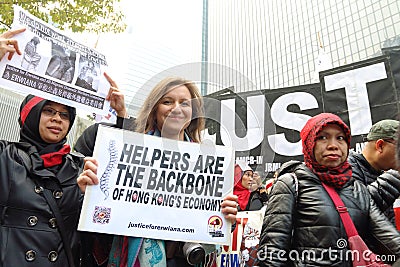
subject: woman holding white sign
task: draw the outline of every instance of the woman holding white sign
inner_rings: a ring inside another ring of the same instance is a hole
[[[70,107],[32,95],[28,95],[21,104],[19,121],[20,127],[20,138],[19,142],[0,141],[0,196],[1,225],[0,230],[0,266],[77,266],[79,259],[78,239],[76,229],[82,197],[76,182],[80,169],[83,163],[83,156],[70,153],[70,147],[66,144],[66,137],[72,126],[75,118],[75,108]]]
[[[83,164],[83,154],[70,153],[70,147],[66,143],[66,137],[75,121],[75,108],[71,107],[32,95],[27,95],[21,104],[19,120],[20,128],[20,137],[19,142],[0,140],[0,258],[0,266],[39,266],[68,267],[79,266],[79,241],[77,231],[77,227],[82,199],[82,195],[76,181]],[[0,36],[0,60],[8,53],[8,59],[12,58],[16,53],[21,55],[17,40],[10,38],[26,29],[19,29],[6,32]],[[113,105],[120,101],[118,94],[112,87],[106,99]],[[112,81],[106,76],[112,86]]]
[[[21,103],[19,120],[20,128],[20,137],[19,142],[0,141],[0,222],[0,266],[77,266],[79,261],[78,241],[76,228],[78,221],[82,195],[77,185],[76,180],[83,162],[81,156],[70,153],[70,149],[66,142],[66,137],[74,122],[75,116],[75,108],[51,101],[29,94]],[[17,41],[11,38],[16,34],[23,32],[25,29],[7,31],[0,36],[0,59],[8,53],[9,61],[15,53],[21,55]]]
[[[77,227],[82,199],[81,191],[77,185],[76,180],[83,164],[83,154],[70,153],[70,147],[66,143],[66,137],[75,120],[75,108],[58,103],[32,95],[28,95],[21,104],[19,121],[20,127],[20,137],[19,142],[0,141],[0,243],[0,266],[41,266],[68,267],[79,266],[79,243]]]
[[[192,82],[180,78],[170,77],[159,82],[150,93],[136,119],[136,131],[147,134],[180,141],[197,142],[201,142],[200,133],[204,127],[203,104],[202,98],[197,88]],[[205,255],[216,256],[212,254],[214,246],[171,241],[155,240],[143,238],[115,236],[113,242],[108,266],[123,266],[124,263],[130,266],[149,266],[149,256],[154,255],[159,255],[157,263],[151,266],[193,266],[187,262],[193,260],[195,264],[205,265]],[[237,197],[231,194],[225,197],[221,205],[221,210],[227,220],[235,223],[237,210]],[[86,167],[86,177],[81,176],[78,180],[78,183],[84,192],[87,184],[99,183],[95,174],[96,170],[94,164],[88,163]],[[192,248],[194,252],[199,251],[198,254],[185,254],[185,249],[190,252]],[[152,245],[151,249],[146,245]]]

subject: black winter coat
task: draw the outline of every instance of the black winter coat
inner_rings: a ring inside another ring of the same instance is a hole
[[[51,266],[58,267],[67,267],[68,263],[62,240],[57,227],[57,221],[43,195],[42,188],[35,183],[36,180],[46,188],[51,188],[64,220],[69,243],[75,257],[77,266],[79,259],[79,246],[76,227],[78,222],[82,196],[76,181],[82,160],[78,157],[67,154],[64,158],[63,163],[58,170],[50,171],[42,167],[41,159],[35,148],[27,143],[10,143],[6,141],[0,141],[0,207],[1,215],[0,238],[0,267],[34,266],[41,267]],[[19,154],[24,153],[17,150],[17,146],[28,153],[31,160],[30,172],[28,172],[23,159]]]
[[[250,194],[249,200],[245,210],[247,211],[251,211],[260,210],[266,203],[268,199],[268,197],[267,193],[265,189],[261,187],[259,187]],[[238,206],[238,210],[240,207],[241,206]]]
[[[262,259],[259,266],[292,266],[290,259],[294,259],[293,266],[352,266],[351,261],[346,261],[344,256],[348,249],[346,233],[339,215],[330,197],[323,187],[320,180],[302,163],[296,170],[298,184],[290,173],[284,174],[277,179],[271,191],[265,215],[261,234],[259,252]],[[390,224],[371,199],[366,187],[352,178],[344,187],[337,191],[347,208],[360,235],[370,244],[376,245],[380,242],[379,248],[387,247],[384,253],[400,257],[400,236],[394,227]],[[307,255],[314,253],[311,257],[301,257]],[[290,251],[291,258],[287,255]],[[373,235],[377,239],[372,239]],[[290,260],[285,262],[285,258]]]
[[[350,153],[348,160],[352,167],[353,177],[363,183],[363,184],[368,186],[368,190],[375,202],[378,207],[388,218],[395,226],[393,206],[394,201],[400,196],[400,173],[394,170],[390,170],[385,172],[378,171],[373,168],[365,158],[362,154]]]

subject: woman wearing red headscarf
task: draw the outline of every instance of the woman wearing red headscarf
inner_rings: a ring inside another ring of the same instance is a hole
[[[251,190],[253,182],[253,171],[249,165],[245,164],[235,164],[234,173],[234,184],[235,182],[233,193],[234,195],[238,196],[238,203],[239,205],[238,210],[242,210],[242,211],[246,210],[246,208],[250,198]]]
[[[375,252],[381,254],[400,256],[400,235],[376,206],[370,196],[366,187],[352,178],[352,171],[347,159],[350,143],[350,131],[348,127],[338,116],[328,113],[323,113],[309,119],[300,134],[302,142],[304,158],[304,164],[296,164],[293,170],[298,179],[288,172],[279,177],[273,186],[269,198],[260,240],[259,257],[261,266],[352,266],[347,236],[339,214],[329,195],[325,190],[322,183],[334,188],[344,203],[356,227],[359,234],[371,248],[385,250]]]
[[[79,212],[81,200],[81,192],[76,182],[82,163],[82,159],[79,155],[71,154],[69,145],[66,145],[66,137],[72,126],[75,118],[75,108],[70,107],[32,95],[28,95],[21,104],[19,121],[20,127],[20,138],[19,142],[0,141],[0,209],[1,213],[0,238],[0,266],[73,266],[73,260],[77,266],[79,259],[78,241],[76,228],[79,217]],[[59,218],[54,208],[58,209]],[[65,236],[61,232],[61,227]]]
[[[20,137],[19,142],[0,141],[0,267],[7,266],[51,266],[55,267],[78,266],[79,260],[78,240],[76,228],[79,216],[82,195],[76,182],[82,161],[81,157],[70,153],[70,147],[66,144],[66,137],[72,126],[75,118],[75,108],[70,107],[32,95],[28,95],[21,104],[19,121],[20,127]],[[11,30],[0,35],[0,61],[7,53],[9,61],[16,54],[21,55],[17,40],[11,37],[26,30],[25,29]]]
[[[254,172],[251,167],[244,163],[240,162],[240,164],[235,164],[234,175],[234,187],[233,194],[238,196],[238,211],[249,211],[260,210],[265,204],[268,198],[267,195],[266,190],[258,185],[257,181],[253,178]]]
[[[20,129],[20,137],[19,142],[0,141],[0,267],[16,266],[65,267],[79,266],[80,259],[77,234],[77,227],[82,199],[82,194],[76,182],[79,173],[83,164],[83,155],[79,153],[70,153],[70,147],[66,143],[66,137],[75,121],[75,108],[51,101],[32,95],[28,95],[21,104],[19,121]],[[7,53],[9,61],[16,54],[21,55],[17,40],[11,37],[26,30],[25,29],[11,30],[0,35],[0,61]],[[112,86],[106,98],[116,110],[123,96],[116,88]],[[106,74],[106,79],[114,86],[113,82]],[[88,158],[87,162],[93,161]]]

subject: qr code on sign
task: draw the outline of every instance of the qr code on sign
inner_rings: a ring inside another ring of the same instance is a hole
[[[109,223],[111,215],[111,208],[96,206],[93,214],[93,223],[96,223],[105,224]]]

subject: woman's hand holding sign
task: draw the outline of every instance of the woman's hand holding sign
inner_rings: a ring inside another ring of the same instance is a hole
[[[232,224],[235,223],[236,219],[238,201],[238,197],[236,195],[230,194],[224,198],[224,199],[221,205],[222,209],[221,210],[224,215],[225,219],[229,220]]]
[[[136,222],[130,222],[126,223],[128,229],[118,228],[119,235],[113,237],[118,242],[133,234],[139,238],[144,234],[143,230],[137,230],[135,225],[146,225],[140,222],[156,222],[160,217],[159,212],[176,212],[180,220],[169,223],[179,228],[188,226],[193,218],[193,214],[200,216],[204,224],[210,223],[210,219],[215,217],[219,219],[223,216],[227,221],[235,223],[237,211],[237,196],[227,193],[232,176],[224,165],[230,163],[232,151],[219,148],[212,153],[202,151],[192,143],[201,143],[201,132],[204,128],[203,103],[201,95],[197,87],[193,82],[177,77],[167,77],[161,81],[153,88],[136,118],[134,131],[145,134],[143,137],[135,134],[130,134],[117,154],[110,152],[110,162],[115,163],[111,156],[117,158],[116,177],[112,177],[110,187],[103,191],[108,198],[108,192],[112,190],[112,202],[118,205],[118,209],[125,210],[121,205],[130,205],[132,212],[141,212],[142,209],[153,206],[157,209],[157,215],[147,213]],[[199,224],[196,240],[212,243],[218,238],[218,242],[224,242],[230,233],[228,228],[210,227],[206,229]],[[87,185],[100,184],[100,190],[102,185],[101,178],[104,174],[97,178],[97,163],[87,159],[84,171],[78,179],[79,186],[84,193]],[[110,106],[116,110],[119,117],[124,116],[125,105],[120,105],[122,93],[118,89],[116,84],[108,75],[104,74],[110,84],[110,92],[106,99],[110,101]],[[167,266],[167,261],[177,262],[176,266],[189,266],[186,259],[173,256],[171,259],[166,259],[167,251],[163,251],[162,256],[163,266]],[[101,140],[114,140],[118,130],[99,128]],[[162,238],[150,230],[146,234],[151,242],[159,242],[150,238],[169,240],[173,239],[167,231],[163,231]],[[138,253],[131,251],[124,256],[129,257]],[[85,219],[92,224],[93,218],[87,216]],[[182,241],[194,238],[181,236]],[[86,229],[89,224],[82,223],[82,229]],[[160,137],[164,139],[157,142],[153,137]],[[178,148],[173,140],[180,141]],[[155,253],[155,248],[150,248],[150,253]],[[127,221],[133,215],[127,214]],[[92,201],[87,197],[84,201]],[[147,143],[142,139],[148,139]],[[116,252],[120,251],[119,247]]]
[[[97,175],[97,170],[98,164],[97,160],[93,157],[86,157],[84,160],[84,167],[83,172],[78,176],[77,181],[78,185],[82,193],[85,193],[87,184],[88,185],[92,185],[100,183],[99,182]]]

